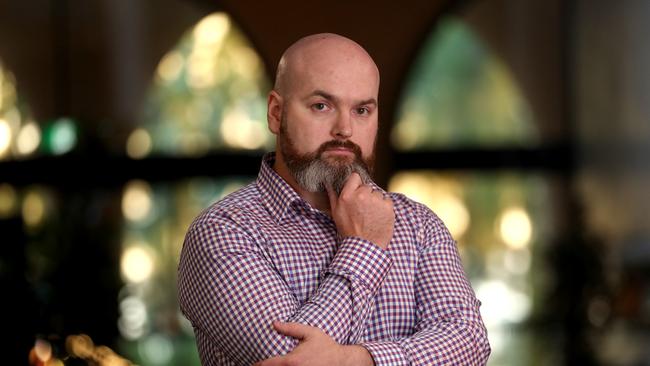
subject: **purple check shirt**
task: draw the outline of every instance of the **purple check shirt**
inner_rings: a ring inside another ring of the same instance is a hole
[[[425,206],[398,194],[391,193],[396,217],[393,236],[388,249],[384,250],[371,242],[357,237],[338,237],[335,222],[324,213],[311,207],[272,168],[274,154],[268,154],[263,161],[257,180],[213,205],[196,218],[186,234],[179,265],[179,297],[181,310],[193,325],[203,365],[246,365],[291,351],[298,344],[295,339],[281,335],[271,327],[274,320],[298,322],[320,328],[341,344],[360,344],[369,351],[377,365],[485,365],[490,352],[486,331],[479,312],[480,305],[465,275],[455,242],[439,218]]]

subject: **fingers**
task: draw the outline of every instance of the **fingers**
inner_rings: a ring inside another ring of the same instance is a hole
[[[352,172],[354,173],[351,173],[346,182],[342,190],[341,191],[341,196],[346,195],[346,196],[357,190],[359,187],[363,185],[363,184],[362,180],[360,176],[357,172]]]
[[[305,339],[309,334],[312,327],[303,324],[292,322],[286,322],[274,321],[273,326],[275,330],[284,335],[301,340]]]

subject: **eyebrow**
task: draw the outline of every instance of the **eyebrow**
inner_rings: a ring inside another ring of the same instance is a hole
[[[315,90],[306,97],[309,98],[315,96],[319,96],[325,99],[333,102],[337,102],[341,99],[333,95],[322,90]],[[371,104],[375,106],[378,104],[375,98],[368,98],[370,99],[363,100],[355,104],[356,105],[366,105]]]

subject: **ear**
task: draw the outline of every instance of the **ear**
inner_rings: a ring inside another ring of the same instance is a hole
[[[276,135],[280,134],[280,129],[282,116],[283,100],[281,96],[274,90],[271,90],[268,96],[267,105],[267,117],[268,127],[271,132]]]

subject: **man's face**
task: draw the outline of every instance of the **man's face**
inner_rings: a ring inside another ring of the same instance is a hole
[[[286,115],[283,114],[281,127],[279,136],[281,152],[289,171],[301,187],[312,192],[320,192],[325,190],[327,185],[332,187],[336,193],[340,193],[351,172],[357,172],[364,182],[369,182],[371,178],[372,168],[374,161],[374,151],[366,158],[362,157],[361,149],[358,145],[348,140],[335,139],[322,143],[316,151],[304,153],[300,153],[297,149],[293,139],[287,131],[287,124]],[[345,153],[327,156],[327,152],[339,150]]]
[[[378,110],[377,99],[379,80],[375,66],[358,57],[344,57],[339,54],[325,55],[311,60],[294,72],[290,89],[285,91],[283,96],[281,124],[278,135],[278,148],[290,172],[302,187],[309,191],[321,191],[326,183],[333,184],[338,191],[351,172],[356,171],[367,181],[374,161],[374,149],[378,126]],[[309,174],[311,183],[306,185],[304,174]],[[312,179],[324,179],[320,184],[314,183]],[[312,172],[305,172],[306,167],[311,165]]]

